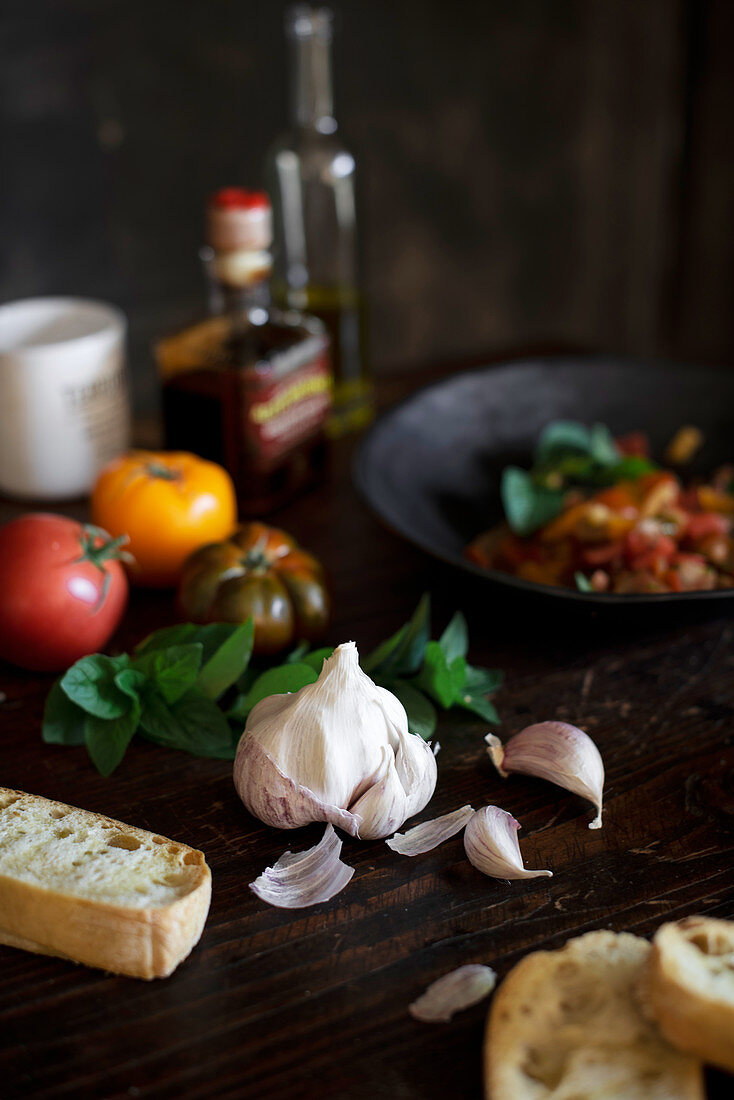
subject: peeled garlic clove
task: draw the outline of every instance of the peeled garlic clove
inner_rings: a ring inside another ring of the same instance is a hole
[[[462,830],[474,814],[474,810],[469,804],[461,808],[437,818],[422,823],[408,830],[405,834],[397,833],[385,842],[391,849],[406,856],[415,856],[431,850]]]
[[[574,726],[563,722],[549,721],[528,726],[504,744],[495,736],[489,733],[485,739],[488,745],[488,752],[500,774],[504,777],[511,772],[518,772],[545,779],[587,799],[595,805],[598,813],[588,828],[600,828],[602,824],[602,804],[605,773],[602,758],[596,745],[586,733]]]
[[[492,991],[496,982],[496,974],[491,968],[480,964],[469,964],[460,967],[433,982],[418,999],[409,1005],[409,1013],[415,1019],[424,1022],[448,1022],[456,1012],[478,1003]]]
[[[251,890],[262,900],[276,907],[287,908],[302,908],[329,900],[344,888],[353,876],[354,870],[339,859],[342,843],[329,823],[319,844],[303,852],[295,853],[288,851],[281,856],[272,867],[268,868],[253,882],[249,884]]]
[[[548,870],[527,870],[524,866],[517,836],[520,824],[512,815],[496,806],[487,806],[475,812],[467,824],[464,835],[464,845],[467,857],[474,867],[486,875],[505,880],[514,880],[546,876],[551,878],[552,872]]]

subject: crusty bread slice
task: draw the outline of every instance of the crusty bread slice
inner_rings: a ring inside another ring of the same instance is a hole
[[[147,979],[168,976],[198,942],[208,913],[211,893],[211,875],[202,853],[184,845],[105,817],[41,797],[0,787],[0,943],[61,957],[112,972]]]
[[[597,930],[571,940],[561,950],[536,952],[523,958],[505,978],[491,1006],[485,1038],[485,1083],[487,1100],[702,1100],[705,1094],[700,1062],[671,1048],[641,1013],[632,991],[650,947],[644,939],[625,933]]]
[[[695,916],[680,921],[662,925],[657,931],[638,986],[638,991],[643,1008],[653,1019],[670,1043],[734,1074],[734,922]]]

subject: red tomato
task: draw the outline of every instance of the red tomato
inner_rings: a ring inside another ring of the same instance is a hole
[[[0,526],[0,656],[24,668],[40,671],[62,671],[81,657],[102,649],[120,623],[127,602],[128,584],[121,562],[120,539],[111,540],[106,532],[62,516],[34,512]]]

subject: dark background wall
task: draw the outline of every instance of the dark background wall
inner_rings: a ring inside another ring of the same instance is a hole
[[[731,133],[734,80],[734,5],[728,0],[454,0],[340,0],[336,68],[337,115],[361,166],[364,263],[371,310],[372,350],[377,370],[546,342],[640,354],[726,361],[734,349],[734,144]],[[131,356],[139,410],[154,408],[157,389],[148,350],[152,338],[194,317],[204,301],[197,261],[203,199],[209,190],[227,183],[259,184],[264,151],[287,118],[286,72],[280,0],[4,0],[0,10],[0,300],[52,292],[91,295],[122,304],[131,321]]]

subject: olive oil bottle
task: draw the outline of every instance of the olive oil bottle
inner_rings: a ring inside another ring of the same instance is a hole
[[[332,11],[299,3],[286,13],[286,31],[291,51],[292,89],[291,129],[272,146],[266,163],[266,183],[273,205],[275,244],[272,289],[276,304],[320,317],[330,334],[335,402],[326,428],[333,437],[364,427],[373,417],[373,392],[367,365],[365,310],[359,279],[357,225],[355,197],[355,159],[340,138],[334,114],[331,71]]]

